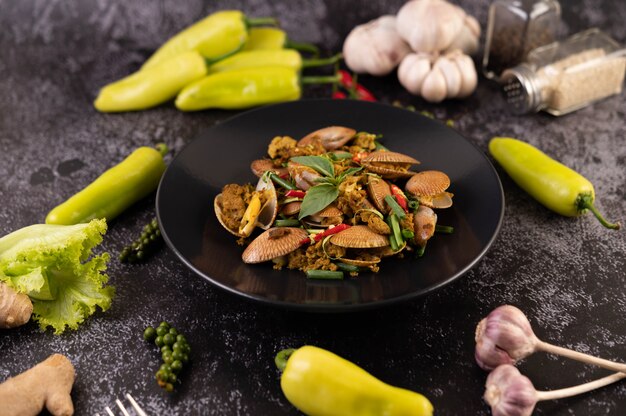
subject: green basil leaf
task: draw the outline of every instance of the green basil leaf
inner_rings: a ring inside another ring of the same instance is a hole
[[[315,214],[329,205],[338,197],[339,193],[337,187],[330,184],[322,184],[315,186],[308,189],[302,203],[299,214],[298,219],[301,219],[309,215]]]
[[[347,169],[339,176],[340,182],[344,180],[347,177],[356,173],[360,171],[364,168],[360,167],[352,167]]]
[[[311,168],[315,170],[319,173],[329,177],[334,177],[334,167],[332,163],[327,158],[319,156],[297,156],[290,159],[290,160],[303,165]]]

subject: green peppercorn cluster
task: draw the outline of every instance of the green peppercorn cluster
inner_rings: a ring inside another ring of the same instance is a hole
[[[129,245],[123,248],[119,256],[120,261],[123,262],[136,263],[145,260],[150,255],[154,253],[161,245],[163,241],[156,217],[151,222],[144,226],[141,234],[138,239],[134,241]]]
[[[191,350],[184,335],[179,333],[176,329],[166,322],[161,322],[156,329],[151,326],[147,327],[144,332],[144,339],[155,344],[161,351],[163,363],[160,367],[156,374],[157,383],[168,392],[174,391],[174,385],[178,380],[178,376],[184,365],[188,363]]]

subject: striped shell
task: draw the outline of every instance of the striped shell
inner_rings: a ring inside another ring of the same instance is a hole
[[[352,139],[356,135],[356,130],[350,128],[339,126],[331,126],[329,127],[323,128],[310,133],[298,141],[297,146],[305,146],[311,144],[316,140],[320,140],[323,147],[326,151],[338,149]]]
[[[389,245],[389,241],[387,237],[376,233],[367,226],[365,225],[355,225],[332,236],[329,241],[333,244],[343,247],[350,248],[372,248],[383,247]]]
[[[248,245],[242,254],[242,260],[248,264],[265,262],[285,255],[296,250],[301,245],[301,241],[308,238],[308,234],[304,229],[288,227],[275,227],[267,230],[261,234]]]
[[[361,160],[361,165],[370,171],[378,174],[384,178],[389,179],[407,178],[413,176],[416,172],[408,171],[411,165],[420,163],[419,161],[407,155],[400,153],[388,151],[376,151],[371,153]]]
[[[385,196],[391,195],[390,185],[383,179],[379,177],[372,175],[368,175],[367,190],[370,198],[376,208],[383,213],[387,213],[389,210],[389,208],[385,201]]]
[[[444,192],[450,185],[450,179],[445,173],[434,170],[429,170],[420,172],[412,176],[406,183],[405,188],[408,192],[415,196],[433,196]]]
[[[363,260],[353,259],[341,258],[340,261],[344,263],[360,267],[369,268],[371,269],[374,266],[379,263],[380,263],[381,259],[380,258],[376,258],[371,260]]]
[[[287,203],[282,206],[281,211],[285,216],[290,216],[298,214],[300,210],[302,203],[301,201],[294,201]]]

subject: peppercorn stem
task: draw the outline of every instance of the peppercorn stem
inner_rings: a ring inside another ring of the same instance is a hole
[[[271,17],[262,17],[258,18],[245,18],[245,23],[248,28],[252,27],[261,26],[279,26],[279,22],[278,19]]]
[[[565,398],[585,393],[600,388],[618,381],[626,377],[626,374],[622,373],[617,373],[597,380],[572,387],[549,391],[536,391],[536,395],[537,401],[554,400]]]
[[[576,203],[578,211],[581,212],[586,209],[590,210],[603,226],[610,229],[619,230],[621,226],[620,222],[612,223],[608,222],[597,209],[593,204],[593,197],[589,194],[588,194],[578,196]]]
[[[540,350],[549,353],[561,356],[585,363],[594,365],[615,371],[626,373],[626,364],[618,363],[576,351],[550,344],[540,340],[538,340],[536,344],[536,350]]]
[[[290,357],[296,350],[296,349],[291,348],[289,349],[285,349],[278,352],[274,360],[275,364],[280,371],[283,372],[286,367],[287,363],[287,362]]]
[[[315,57],[319,56],[319,49],[316,45],[309,43],[297,42],[287,39],[283,48],[288,49],[292,49],[304,52],[311,53]]]
[[[304,59],[302,62],[302,67],[305,68],[315,67],[329,65],[333,65],[339,61],[342,57],[341,52],[331,57],[326,58],[312,59]]]

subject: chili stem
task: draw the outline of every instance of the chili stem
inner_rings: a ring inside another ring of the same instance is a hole
[[[620,222],[612,223],[608,222],[597,209],[593,204],[593,200],[591,195],[580,195],[577,200],[577,205],[578,211],[582,211],[586,209],[590,210],[603,226],[610,229],[619,230],[621,226]]]
[[[167,145],[164,143],[159,143],[155,145],[156,150],[163,156],[164,156],[168,153],[169,149]]]
[[[447,234],[451,234],[454,232],[454,228],[455,227],[436,224],[435,227],[435,232],[443,233]]]
[[[302,68],[318,67],[319,66],[332,65],[338,62],[342,58],[342,54],[339,53],[331,57],[315,59],[304,59],[302,62]]]
[[[309,43],[297,42],[287,39],[285,43],[284,48],[288,49],[292,49],[304,52],[311,53],[315,57],[319,56],[319,49],[316,45]]]
[[[250,27],[263,26],[279,26],[279,22],[278,19],[271,17],[262,17],[258,18],[245,18],[245,23],[248,28]]]
[[[286,367],[287,363],[287,362],[290,357],[296,350],[296,349],[291,348],[289,349],[285,349],[278,352],[274,360],[275,364],[280,371],[283,372]]]
[[[416,257],[421,257],[423,256],[425,251],[426,245],[422,246],[419,246],[416,251]]]
[[[617,373],[597,380],[572,387],[549,391],[537,391],[536,394],[537,401],[554,400],[565,398],[584,393],[609,385],[626,377],[626,374],[622,373]]]
[[[336,84],[340,79],[338,75],[334,75],[336,76],[309,76],[301,77],[301,83],[305,85],[308,84]]]

